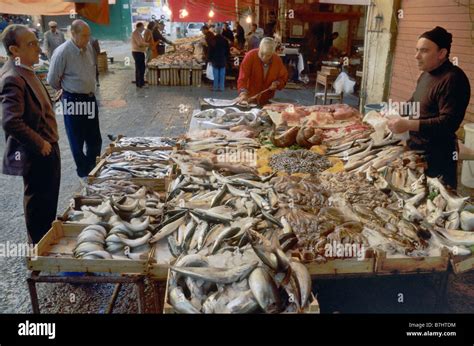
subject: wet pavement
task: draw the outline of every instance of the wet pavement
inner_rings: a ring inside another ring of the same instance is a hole
[[[201,97],[234,98],[237,94],[235,89],[229,89],[221,93],[213,93],[210,89],[210,85],[204,85],[200,88],[190,87],[165,87],[151,86],[147,89],[138,89],[131,83],[134,73],[131,66],[125,66],[120,62],[115,62],[108,73],[101,75],[101,85],[97,92],[100,105],[99,115],[103,140],[103,150],[110,142],[106,135],[149,136],[177,136],[186,133],[193,108],[197,108]],[[317,292],[323,312],[411,312],[434,312],[434,292],[431,280],[417,277],[361,279],[326,281],[316,281]],[[38,284],[38,291],[42,312],[57,313],[83,313],[104,311],[113,290],[113,285]],[[23,259],[18,257],[0,258],[0,313],[26,313],[31,312],[29,296],[26,281],[28,273]],[[1,211],[0,242],[21,243],[26,242],[22,201],[22,178],[0,175],[0,185],[2,189],[0,196]],[[79,180],[75,172],[75,167],[64,130],[64,120],[58,116],[62,162],[62,177],[58,213],[65,211],[74,192],[79,189]],[[448,287],[448,306],[444,306],[444,311],[461,312],[474,312],[473,288],[474,273],[456,277],[451,276]],[[133,313],[137,311],[135,300],[136,296],[131,285],[125,285],[116,303],[116,313]],[[313,88],[299,90],[285,90],[276,96],[280,99],[296,100],[305,105],[313,104]],[[150,288],[147,284],[147,312],[154,311]],[[0,139],[0,153],[4,150],[3,130]],[[355,99],[346,98],[345,102],[354,104]],[[75,295],[74,303],[71,300],[71,293]],[[404,298],[400,303],[400,292]]]

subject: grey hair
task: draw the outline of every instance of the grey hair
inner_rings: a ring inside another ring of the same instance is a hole
[[[0,37],[4,46],[5,49],[8,56],[12,56],[12,54],[9,49],[9,47],[15,45],[19,45],[18,39],[18,35],[22,33],[22,32],[29,31],[29,29],[27,26],[18,24],[11,24],[7,26],[3,32]]]
[[[216,26],[215,29],[215,34],[218,35],[222,34],[223,28],[220,26]]]
[[[84,28],[85,27],[89,27],[89,26],[85,21],[78,19],[76,20],[74,20],[71,25],[71,32],[78,34],[80,34]]]
[[[266,52],[270,52],[274,53],[276,49],[276,44],[273,38],[267,37],[266,37],[261,40],[259,47],[260,50]]]

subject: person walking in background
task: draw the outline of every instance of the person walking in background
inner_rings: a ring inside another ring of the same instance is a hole
[[[47,56],[50,61],[53,54],[56,48],[58,47],[66,41],[64,35],[61,31],[57,30],[57,23],[54,21],[50,21],[48,24],[50,30],[46,31],[44,35],[44,52]]]
[[[263,29],[259,28],[258,28],[249,36],[248,41],[248,50],[250,50],[259,48],[260,42],[262,39],[264,35],[264,33]]]
[[[96,65],[96,85],[100,87],[99,78],[98,61],[98,57],[100,53],[100,46],[99,41],[95,38],[91,36],[89,42],[91,46],[93,49],[95,65]]]
[[[230,46],[228,41],[222,34],[222,30],[219,26],[216,30],[216,34],[213,39],[214,43],[209,49],[209,60],[212,65],[214,78],[213,83],[213,91],[225,91],[226,64],[230,55]]]
[[[74,20],[71,26],[72,39],[58,47],[52,57],[51,63],[47,78],[48,83],[56,90],[62,89],[61,103],[63,111],[65,127],[73,157],[76,164],[77,173],[80,178],[85,178],[95,166],[96,157],[100,155],[102,143],[99,121],[99,111],[95,93],[96,88],[95,81],[96,72],[93,49],[89,43],[91,31],[87,23],[81,20]],[[84,144],[87,150],[84,154]]]
[[[157,53],[153,53],[153,49],[156,45],[156,44],[153,39],[153,35],[152,33],[154,28],[156,24],[154,21],[152,21],[148,23],[147,27],[144,31],[143,37],[145,42],[148,44],[145,55],[145,60],[147,64],[153,57],[156,57]]]
[[[5,132],[6,144],[3,162],[3,173],[9,175],[22,176],[24,184],[24,213],[29,241],[37,244],[50,228],[56,217],[60,184],[61,167],[58,130],[55,115],[50,97],[44,86],[33,70],[33,65],[39,62],[40,46],[36,36],[24,25],[9,25],[3,33],[3,44],[9,58],[0,71],[0,102],[3,116],[2,123]],[[15,64],[18,60],[22,64]]]
[[[145,29],[143,23],[139,22],[136,24],[136,28],[132,34],[131,45],[132,43],[132,55],[134,59],[135,63],[135,75],[136,87],[143,88],[145,84],[144,77],[146,67],[145,58],[145,53],[149,45],[144,39],[142,35]]]
[[[239,24],[241,23],[237,22],[236,31],[236,37],[238,45],[238,49],[240,50],[244,49],[245,41],[245,33],[244,28]]]
[[[226,22],[224,22],[222,31],[222,35],[228,40],[230,45],[233,45],[234,43],[234,35],[232,31],[231,29],[230,31],[229,24]]]

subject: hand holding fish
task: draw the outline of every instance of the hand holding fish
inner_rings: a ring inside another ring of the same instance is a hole
[[[409,120],[407,119],[401,118],[397,118],[395,119],[390,119],[388,122],[388,127],[394,134],[401,133],[407,132],[409,129],[410,131]]]

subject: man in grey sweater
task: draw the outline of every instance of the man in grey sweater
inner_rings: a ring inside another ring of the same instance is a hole
[[[63,33],[57,29],[57,23],[54,21],[50,21],[48,24],[50,30],[46,31],[44,35],[44,51],[50,61],[56,48],[66,41]]]

